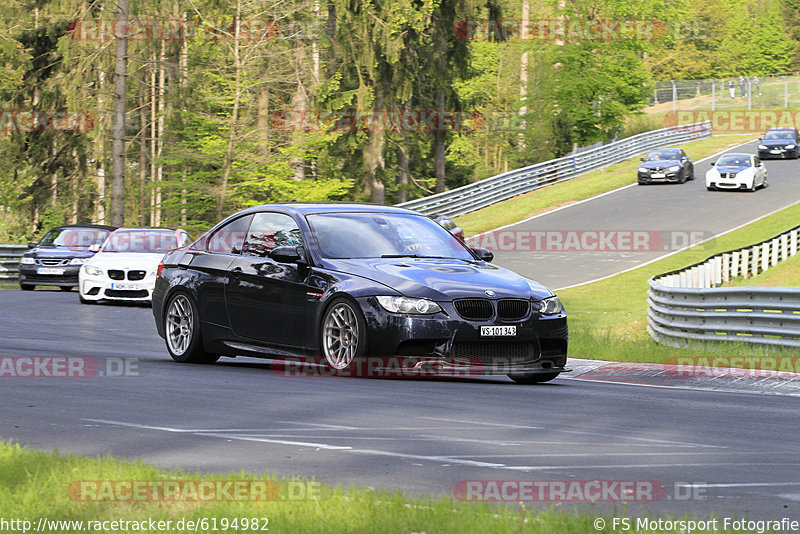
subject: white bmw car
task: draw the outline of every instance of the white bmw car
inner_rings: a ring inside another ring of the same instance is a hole
[[[159,262],[168,251],[188,244],[190,240],[189,234],[183,229],[176,230],[155,228],[119,228],[110,235],[92,258],[84,263],[79,272],[79,293],[81,303],[90,303],[101,300],[138,301],[151,301]]]
[[[709,191],[720,189],[745,190],[753,192],[759,187],[767,187],[767,170],[759,158],[753,155],[741,153],[729,153],[721,156],[706,173],[706,186]]]

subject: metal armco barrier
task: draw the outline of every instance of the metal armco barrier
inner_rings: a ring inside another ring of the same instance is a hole
[[[661,129],[636,135],[607,145],[508,172],[448,191],[402,203],[397,206],[415,210],[427,215],[439,214],[453,217],[467,213],[551,184],[571,179],[580,175],[627,159],[647,151],[671,145],[710,137],[712,132],[710,120],[688,125]],[[636,168],[631,168],[632,181],[636,173]]]
[[[28,248],[24,245],[0,245],[0,282],[15,282],[18,280],[19,265],[20,258]]]
[[[748,278],[768,269],[798,252],[799,226],[756,244],[712,256],[700,263],[675,271],[656,276],[649,280],[648,303],[648,332],[656,342],[674,346],[685,346],[690,340],[703,341],[733,341],[764,345],[800,347],[800,287],[717,287],[736,277]]]

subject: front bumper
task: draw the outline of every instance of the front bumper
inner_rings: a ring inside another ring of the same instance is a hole
[[[71,265],[55,267],[47,267],[36,265],[19,264],[19,280],[20,284],[65,287],[74,287],[78,286],[78,278],[80,269],[80,265]]]
[[[796,147],[792,149],[787,149],[779,146],[777,147],[771,147],[765,150],[760,148],[758,151],[758,157],[761,159],[795,159],[800,157],[800,147]]]
[[[367,359],[377,359],[376,368],[381,368],[381,358],[390,358],[404,362],[402,366],[451,375],[537,373],[566,372],[568,331],[566,314],[544,317],[532,312],[520,320],[506,321],[495,318],[477,321],[467,320],[460,317],[452,302],[438,302],[444,312],[428,316],[395,314],[385,311],[373,297],[358,299],[366,320],[369,343]],[[516,326],[516,333],[512,336],[481,336],[481,326]]]
[[[128,301],[151,301],[155,282],[155,276],[147,276],[142,280],[138,281],[118,280],[113,280],[105,276],[92,276],[81,273],[79,287],[80,296],[84,300],[94,301],[105,300]]]
[[[681,170],[673,172],[647,173],[637,172],[637,178],[638,182],[643,184],[658,183],[676,183],[680,181]]]

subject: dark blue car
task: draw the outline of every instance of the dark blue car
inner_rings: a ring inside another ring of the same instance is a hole
[[[800,158],[800,134],[796,128],[790,127],[781,127],[767,130],[763,137],[759,139],[760,143],[758,147],[758,155],[760,159],[784,159],[788,158],[795,159]]]
[[[490,263],[492,256],[487,250],[469,248],[430,218],[409,210],[372,205],[291,203],[253,207],[232,215],[188,246],[168,253],[161,264],[152,300],[155,323],[173,359],[180,362],[214,363],[219,357],[243,355],[293,360],[342,374],[375,374],[385,368],[421,373],[469,375],[504,374],[523,384],[550,381],[566,369],[568,334],[566,313],[557,297],[543,285]]]
[[[652,151],[644,157],[637,171],[637,181],[639,185],[655,183],[683,183],[688,180],[694,180],[694,170],[693,163],[681,148],[666,148]]]

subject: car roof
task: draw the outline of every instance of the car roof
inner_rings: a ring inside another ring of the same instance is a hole
[[[158,227],[123,227],[115,229],[118,231],[155,231],[174,232],[182,229],[174,229]]]
[[[794,131],[797,129],[794,127],[776,127],[772,128],[770,128],[766,131]]]
[[[51,228],[54,229],[61,229],[76,228],[101,229],[111,231],[115,231],[118,227],[114,226],[93,224],[69,224],[67,225],[62,225]]]
[[[744,157],[755,157],[751,154],[745,153],[728,153],[721,155],[720,158],[727,156]]]
[[[304,214],[337,213],[351,213],[355,212],[368,213],[392,213],[422,215],[419,213],[408,209],[375,204],[361,203],[331,202],[292,202],[290,203],[266,204],[252,207],[237,213],[242,214],[255,213],[271,209],[276,209],[287,213]]]

